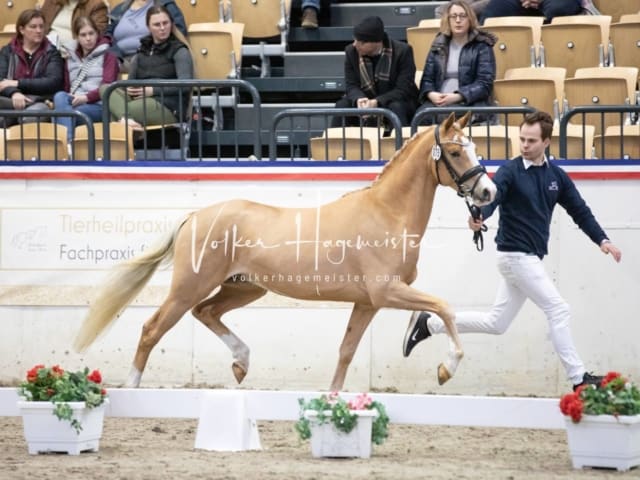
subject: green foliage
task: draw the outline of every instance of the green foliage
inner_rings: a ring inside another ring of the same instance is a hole
[[[67,402],[85,402],[87,408],[93,408],[102,404],[107,394],[102,384],[102,377],[98,369],[90,372],[88,368],[75,372],[67,372],[57,365],[49,368],[42,365],[36,365],[27,372],[26,379],[18,386],[18,394],[27,401],[49,401],[55,404],[54,414],[61,420],[69,421],[77,433],[82,430],[81,423],[73,417],[73,410]]]
[[[319,424],[325,424],[331,422],[336,429],[345,433],[351,432],[356,426],[359,416],[354,412],[360,410],[376,410],[378,414],[372,425],[372,442],[377,445],[381,445],[388,436],[388,427],[389,419],[384,405],[377,401],[373,401],[367,394],[361,394],[353,400],[348,402],[341,398],[336,391],[307,401],[301,398],[298,400],[300,408],[300,416],[295,428],[302,440],[308,440],[311,436],[310,420],[305,415],[305,411],[315,411],[317,415],[313,420]]]

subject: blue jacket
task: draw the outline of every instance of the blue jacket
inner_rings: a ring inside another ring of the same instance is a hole
[[[507,162],[499,168],[493,179],[497,189],[496,199],[491,204],[481,208],[483,217],[487,218],[500,206],[499,228],[495,239],[498,251],[519,252],[534,254],[541,258],[547,254],[550,226],[555,205],[560,204],[567,212],[578,226],[597,246],[607,237],[567,173],[557,165],[548,161],[542,166],[531,166],[526,170],[521,156],[520,156]]]
[[[481,30],[473,30],[469,36],[469,41],[465,44],[460,53],[458,74],[459,86],[458,92],[463,96],[465,105],[486,106],[493,106],[492,92],[496,73],[496,62],[493,49],[496,39],[491,33]],[[427,98],[428,93],[435,91],[440,91],[445,78],[451,37],[439,32],[433,42],[426,59],[420,85],[419,100],[422,104]]]

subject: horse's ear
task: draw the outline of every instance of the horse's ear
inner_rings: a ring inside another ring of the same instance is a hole
[[[465,115],[458,120],[458,123],[461,129],[464,128],[470,119],[472,114],[471,111],[468,111]]]
[[[442,131],[445,132],[449,130],[455,121],[455,113],[452,112],[449,116],[441,125]]]

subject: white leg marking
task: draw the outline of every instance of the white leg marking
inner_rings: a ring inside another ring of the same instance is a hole
[[[140,384],[142,373],[134,366],[132,366],[127,380],[125,386],[129,388],[138,388]]]
[[[220,335],[220,339],[225,343],[232,353],[233,359],[245,368],[245,371],[248,371],[249,365],[249,356],[250,350],[238,337],[233,334]]]

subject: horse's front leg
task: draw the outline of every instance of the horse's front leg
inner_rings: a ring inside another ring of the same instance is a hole
[[[419,291],[404,283],[394,282],[380,289],[372,295],[373,303],[379,308],[383,307],[400,309],[428,311],[437,314],[443,321],[450,340],[447,360],[438,366],[438,381],[441,386],[454,375],[460,362],[464,355],[455,322],[455,314],[447,302],[437,297]]]
[[[357,349],[359,343],[364,333],[378,309],[368,305],[354,304],[354,306],[341,344],[339,350],[339,357],[338,362],[330,388],[331,391],[340,391],[343,387],[347,370]]]

